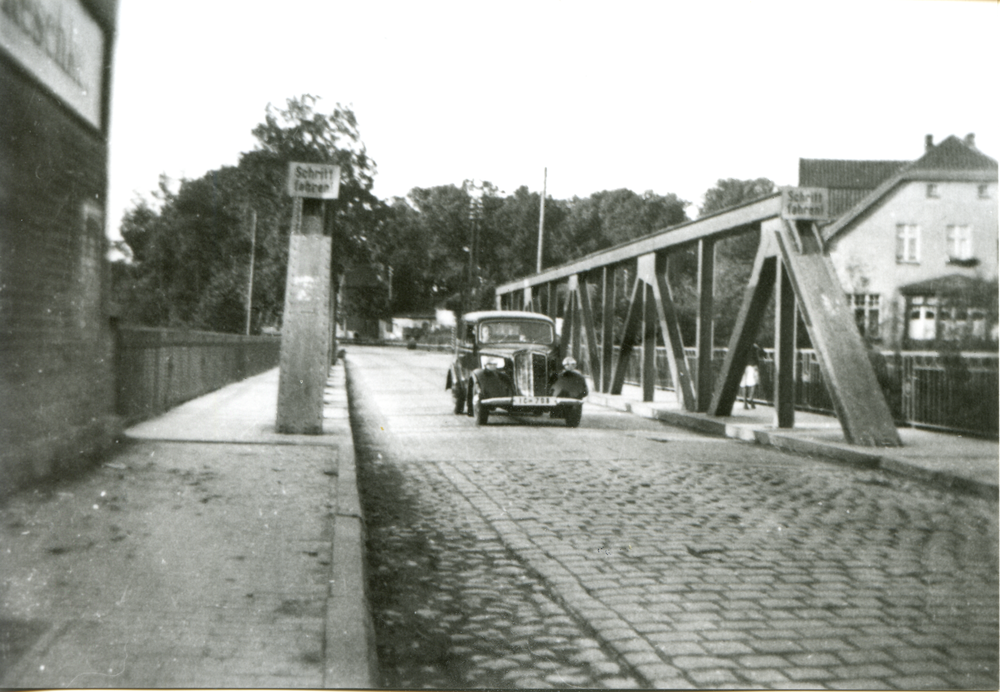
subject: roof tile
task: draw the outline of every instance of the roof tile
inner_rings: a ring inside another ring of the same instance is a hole
[[[930,149],[919,159],[913,165],[912,170],[991,170],[996,171],[998,167],[997,161],[984,154],[974,147],[964,142],[956,136],[952,135]]]
[[[799,178],[799,185],[803,187],[823,187],[841,189],[868,190],[872,189],[910,163],[910,161],[870,160],[800,159]]]

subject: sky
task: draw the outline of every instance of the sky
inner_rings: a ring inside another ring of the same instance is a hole
[[[759,0],[749,1],[589,0],[367,0],[363,2],[328,0],[120,0],[113,75],[110,138],[108,233],[117,238],[122,213],[156,189],[160,175],[189,179],[238,161],[240,153],[254,149],[253,127],[263,121],[268,103],[283,107],[287,99],[309,93],[320,98],[317,109],[329,113],[339,102],[356,112],[362,141],[378,167],[374,191],[381,199],[405,195],[413,188],[486,180],[509,194],[523,185],[561,200],[619,188],[675,195],[692,203],[687,213],[694,218],[704,193],[720,179],[766,177],[781,185],[796,185],[799,158],[913,160],[923,153],[924,137],[974,134],[980,151],[1000,158],[1000,102],[997,77],[1000,3],[966,0]]]

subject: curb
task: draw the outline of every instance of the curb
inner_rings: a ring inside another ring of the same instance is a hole
[[[415,350],[445,352],[449,352],[454,350],[454,345],[450,343],[445,344],[423,343],[417,342],[413,348],[409,347],[406,340],[378,340],[358,341],[348,340],[342,338],[338,340],[338,348],[344,348],[351,345],[356,346],[377,347],[405,348],[408,350]]]
[[[660,409],[650,403],[631,401],[616,396],[599,393],[591,393],[586,400],[590,403],[659,421],[705,434],[719,436],[769,446],[794,454],[820,457],[833,462],[864,469],[878,469],[904,477],[933,484],[939,487],[967,492],[988,499],[997,500],[1000,494],[996,485],[965,478],[944,471],[934,471],[919,467],[899,458],[874,452],[869,452],[766,430],[756,429],[749,426],[730,423],[701,414]]]
[[[337,477],[333,529],[332,565],[327,603],[324,681],[324,688],[376,689],[379,678],[375,633],[367,593],[365,542],[366,532],[357,486],[356,465],[352,431],[349,422],[338,450]],[[344,373],[342,378],[335,378],[342,388],[345,402],[349,402],[346,359],[338,363]]]

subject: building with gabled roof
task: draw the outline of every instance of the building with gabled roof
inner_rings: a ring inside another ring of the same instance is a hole
[[[869,342],[891,349],[962,348],[996,348],[998,236],[997,211],[997,162],[976,148],[973,134],[961,139],[952,135],[936,145],[928,135],[923,156],[913,162],[800,160],[800,186],[829,188],[833,220],[821,228],[821,237],[856,313],[859,328]]]
[[[878,160],[856,160],[800,159],[799,172],[799,186],[825,188],[830,191],[829,210],[834,217],[839,216],[851,208],[880,184],[912,162],[906,161]]]

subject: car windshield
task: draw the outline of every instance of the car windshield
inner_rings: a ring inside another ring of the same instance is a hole
[[[520,343],[551,344],[554,339],[554,331],[551,324],[536,320],[505,320],[503,321],[492,321],[481,324],[479,328],[479,343],[484,344],[511,343]]]

